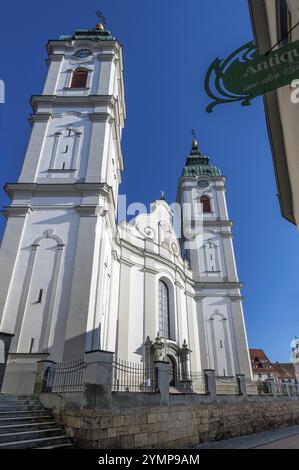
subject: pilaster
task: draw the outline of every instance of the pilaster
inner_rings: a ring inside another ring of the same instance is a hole
[[[35,180],[40,157],[42,152],[44,140],[49,122],[51,118],[51,114],[43,114],[41,115],[35,115],[33,126],[29,142],[22,169],[21,174],[19,179],[19,183],[25,183],[34,182]]]
[[[86,177],[85,182],[90,183],[105,181],[101,178],[106,174],[107,161],[109,144],[110,127],[108,114],[96,113],[89,116],[92,122],[92,126],[89,150]]]
[[[43,91],[43,95],[54,95],[56,90],[56,87],[59,75],[62,62],[64,58],[64,54],[54,54],[50,56],[49,57],[49,62],[48,60],[49,65],[47,77],[45,85]]]
[[[16,208],[6,208],[5,213],[8,217],[1,245],[0,254],[0,329],[1,327],[1,323],[4,313],[5,306],[9,291],[9,289],[12,283],[13,272],[17,257],[26,221],[26,217],[30,210],[28,206]]]
[[[66,328],[64,352],[64,361],[68,361],[78,357],[84,353],[85,349],[87,320],[90,307],[91,290],[94,279],[94,263],[98,263],[94,255],[98,221],[98,214],[99,208],[95,206],[86,207],[80,206],[76,208],[80,216],[74,264],[72,281]]]

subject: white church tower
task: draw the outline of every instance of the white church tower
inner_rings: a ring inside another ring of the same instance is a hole
[[[5,208],[7,223],[0,254],[0,341],[9,353],[5,358],[6,365],[0,366],[0,387],[3,380],[3,390],[30,392],[33,385],[36,362],[47,358],[55,361],[70,360],[89,350],[101,347],[107,305],[118,300],[112,297],[114,272],[107,253],[111,253],[116,230],[115,215],[123,162],[120,141],[126,113],[124,97],[122,51],[120,45],[100,23],[95,29],[77,30],[73,36],[63,36],[48,43],[48,73],[42,94],[31,98],[33,112],[31,118],[32,131],[23,166],[18,182],[6,185],[6,191],[11,199],[11,205]]]
[[[181,245],[183,256],[189,261],[193,274],[197,315],[199,344],[200,346],[202,369],[214,369],[217,375],[224,376],[231,376],[241,373],[251,378],[251,371],[240,290],[242,285],[239,281],[236,268],[231,231],[232,223],[228,216],[225,194],[225,180],[218,167],[210,165],[209,157],[200,152],[197,141],[193,139],[192,148],[179,182],[177,199],[182,209],[183,217]]]

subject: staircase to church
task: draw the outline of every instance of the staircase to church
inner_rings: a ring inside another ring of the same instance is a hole
[[[75,448],[70,438],[66,436],[65,432],[62,426],[58,425],[50,414],[34,396],[20,396],[0,394],[0,449],[40,449]]]

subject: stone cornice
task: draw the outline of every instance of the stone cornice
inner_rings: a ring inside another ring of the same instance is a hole
[[[234,223],[230,220],[203,220],[203,226],[207,227],[210,226],[214,228],[217,227],[232,227]]]
[[[218,297],[221,298],[225,297],[230,299],[232,302],[245,300],[244,299],[244,297],[240,295],[238,296],[230,294],[231,293],[225,294],[221,294],[213,294],[214,297]],[[194,297],[195,301],[201,301],[205,298],[207,298],[210,296],[207,294],[195,294]]]
[[[34,123],[41,122],[48,122],[51,118],[52,120],[52,115],[49,113],[40,113],[36,114],[32,114],[29,119],[29,122],[32,126]]]
[[[195,288],[201,289],[240,289],[244,287],[244,284],[240,282],[236,281],[221,281],[219,282],[215,281],[205,282],[195,281]]]
[[[44,105],[46,104],[51,105],[55,104],[60,106],[74,104],[84,107],[85,106],[106,106],[114,108],[118,99],[112,95],[84,95],[80,96],[68,95],[33,95],[30,100],[30,103],[34,112],[36,112],[40,104]]]
[[[114,53],[99,53],[97,57],[98,59],[99,60],[103,62],[111,62],[115,60],[118,60],[118,56],[117,58]]]
[[[184,271],[183,267],[176,264],[171,260],[160,255],[160,254],[137,247],[126,240],[120,237],[119,243],[122,248],[126,248],[127,250],[140,256],[144,258],[145,257],[164,264],[175,271],[177,271],[183,280],[193,286],[194,280]],[[191,269],[189,272],[192,273]]]
[[[145,266],[141,269],[142,272],[151,274],[155,275],[159,273],[159,271],[155,269]]]
[[[97,205],[93,205],[83,204],[81,205],[75,206],[75,209],[81,217],[91,217],[104,216],[106,212],[103,208],[104,207]]]
[[[2,211],[3,215],[6,217],[24,217],[32,211],[31,207],[28,205],[21,205],[19,206],[5,206]]]
[[[226,192],[226,188],[223,184],[223,186],[218,186],[216,185],[212,188],[216,191],[222,191]]]
[[[230,295],[230,298],[232,302],[239,301],[240,301],[244,300],[244,297],[240,295]]]
[[[184,292],[186,296],[190,297],[194,299],[195,298],[195,294],[187,290],[184,291]]]
[[[71,184],[65,183],[66,184],[36,183],[10,183],[6,184],[4,188],[6,192],[11,199],[17,194],[20,193],[32,196],[34,195],[51,194],[54,192],[56,196],[60,194],[66,195],[67,192],[69,196],[70,195],[101,195],[106,197],[110,194],[111,188],[108,184],[104,183],[88,183],[79,182]]]
[[[65,57],[65,54],[51,54],[49,55],[47,60],[53,62],[58,62],[62,61]]]
[[[226,178],[225,176],[214,176],[206,175],[202,175],[200,176],[182,176],[180,177],[180,181],[189,181],[193,183],[194,183],[194,180],[202,179],[206,179],[207,181],[216,182],[225,182]]]
[[[70,40],[64,39],[66,40],[50,39],[47,44],[47,51],[49,56],[53,54],[53,50],[57,48],[61,50],[63,47],[65,51],[72,50],[78,47],[83,47],[84,44],[89,47],[95,52],[97,51],[100,53],[106,50],[113,50],[117,53],[121,51],[121,45],[117,40],[113,41],[107,41],[109,40],[101,41],[95,41],[87,39],[74,39]]]
[[[122,256],[120,256],[119,261],[122,265],[123,264],[128,267],[132,267],[136,266],[136,264],[127,259]]]
[[[179,281],[175,280],[174,284],[176,284],[174,285],[180,288],[180,289],[184,289],[184,287]]]
[[[90,112],[89,117],[92,122],[103,122],[114,121],[114,118],[108,113],[91,113]]]
[[[10,352],[9,354],[9,358],[12,359],[16,359],[20,358],[32,360],[33,356],[36,360],[36,358],[45,359],[51,354],[49,353],[27,353],[17,352],[19,353],[14,352]]]
[[[219,235],[223,238],[233,238],[233,236],[231,232],[219,232]]]

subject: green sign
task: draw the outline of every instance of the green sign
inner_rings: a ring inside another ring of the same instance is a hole
[[[253,98],[288,84],[293,80],[299,77],[299,40],[275,50],[268,54],[259,54],[253,42],[247,43],[235,51],[226,59],[222,60],[218,58],[211,64],[207,72],[205,80],[205,89],[207,93],[214,101],[207,106],[206,111],[210,113],[217,104],[241,101],[242,106],[248,106]]]

